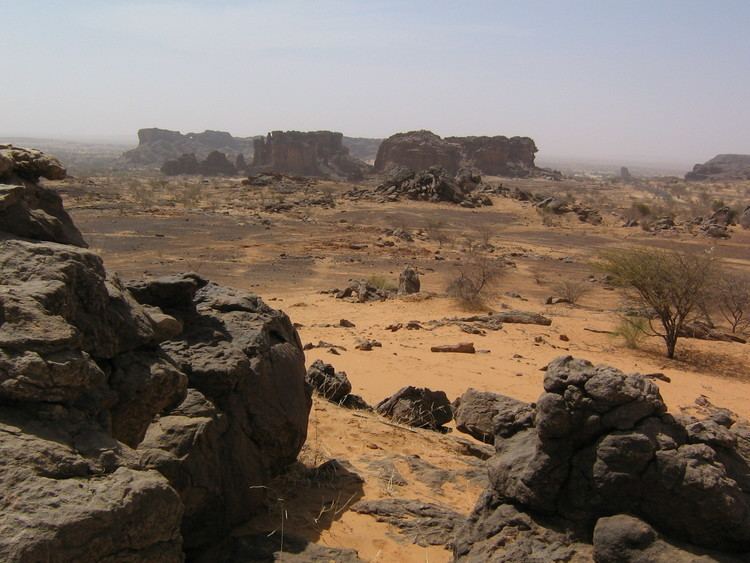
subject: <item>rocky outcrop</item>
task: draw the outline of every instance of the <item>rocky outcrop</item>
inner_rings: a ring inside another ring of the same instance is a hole
[[[305,439],[311,397],[304,380],[304,358],[297,334],[287,316],[266,306],[257,296],[211,284],[192,274],[130,285],[105,271],[100,257],[83,247],[85,243],[54,193],[29,179],[48,169],[52,177],[62,174],[43,156],[27,150],[4,171],[3,179],[23,182],[0,192],[13,195],[12,213],[0,214],[0,561],[183,561],[184,549],[192,553],[218,540],[261,507],[262,485],[294,460]]]
[[[746,180],[750,179],[750,155],[732,154],[721,154],[713,158],[702,164],[696,164],[691,172],[689,172],[685,175],[685,179],[689,181],[700,181],[711,180],[716,181],[739,180]]]
[[[507,176],[527,176],[535,170],[534,160],[537,149],[532,139],[525,137],[484,136],[480,137],[448,137],[444,139],[429,131],[423,130],[396,134],[381,142],[375,162],[375,170],[380,173],[397,166],[404,167],[414,170],[421,170],[436,166],[446,169],[450,174],[455,174],[461,168],[473,168],[484,174]]]
[[[385,201],[396,201],[402,198],[425,201],[454,203],[462,206],[471,208],[492,205],[492,201],[485,195],[480,194],[477,189],[482,181],[481,176],[464,170],[454,175],[443,168],[435,166],[418,172],[405,168],[392,168],[386,178],[375,190],[371,195],[375,197],[380,196]],[[352,199],[356,199],[359,192],[355,191],[348,194]]]
[[[490,487],[457,539],[455,553],[457,561],[499,560],[543,535],[551,536],[550,550],[570,550],[571,541],[587,544],[600,518],[626,513],[641,519],[672,540],[725,552],[743,552],[750,549],[750,502],[749,461],[739,444],[746,432],[741,424],[723,427],[718,423],[678,419],[668,414],[656,384],[639,375],[628,375],[608,366],[596,366],[569,356],[554,360],[545,371],[544,392],[537,402],[534,427],[495,437],[496,454],[489,462]],[[536,538],[508,540],[513,529],[523,519],[535,521],[525,528]],[[586,552],[584,547],[575,547],[574,553]]]
[[[204,160],[199,161],[194,154],[184,154],[178,158],[173,160],[168,160],[162,165],[161,170],[162,173],[169,176],[178,175],[192,175],[215,176],[222,175],[229,176],[237,174],[237,169],[224,153],[217,151],[211,151]],[[238,155],[237,160],[243,155]]]
[[[154,128],[147,128],[138,130],[139,144],[137,148],[128,151],[123,154],[124,160],[130,164],[146,166],[160,166],[168,160],[178,159],[183,155],[192,154],[201,160],[214,151],[218,151],[233,158],[239,155],[252,154],[253,138],[242,138],[234,137],[227,132],[206,130],[202,133],[191,133],[183,134],[177,131]]]
[[[348,149],[343,145],[343,134],[329,131],[302,132],[296,131],[273,131],[266,136],[256,139],[254,143],[254,155],[252,169],[254,173],[270,172],[303,176],[314,176],[353,180],[361,179],[369,168],[367,164],[351,156]]]

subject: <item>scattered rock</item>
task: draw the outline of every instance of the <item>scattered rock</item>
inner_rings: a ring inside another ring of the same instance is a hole
[[[345,372],[336,372],[334,367],[330,364],[325,363],[320,360],[316,360],[307,370],[306,381],[325,398],[332,402],[338,403],[351,393],[352,387]]]
[[[379,341],[375,340],[367,339],[359,339],[355,347],[355,348],[362,351],[370,351],[374,349],[372,348],[378,347],[382,347],[382,345]]]
[[[355,328],[356,326],[354,323],[346,319],[341,319],[339,322],[339,326],[347,328]]]

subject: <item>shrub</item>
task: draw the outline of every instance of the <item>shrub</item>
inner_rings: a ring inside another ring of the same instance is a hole
[[[577,304],[581,297],[590,291],[590,287],[585,282],[570,280],[564,280],[557,283],[552,287],[557,297],[560,297],[566,300],[572,304]]]
[[[501,260],[492,257],[480,250],[477,246],[472,244],[467,250],[465,258],[458,270],[457,276],[448,284],[447,291],[448,295],[456,299],[463,307],[475,309],[482,308],[486,300],[496,288],[497,283],[503,272],[503,264]]]
[[[367,278],[366,283],[380,290],[387,291],[398,291],[398,285],[384,276],[380,275],[372,275]]]
[[[625,342],[626,347],[632,349],[637,349],[642,341],[648,335],[648,320],[642,317],[621,317],[619,322],[613,333],[614,336],[623,338]]]
[[[729,324],[733,333],[745,330],[750,324],[748,317],[750,314],[750,278],[744,275],[734,274],[728,274],[721,277],[718,286],[718,297],[717,302],[719,311]]]

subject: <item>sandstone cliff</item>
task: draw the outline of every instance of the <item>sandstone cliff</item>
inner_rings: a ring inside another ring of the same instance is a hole
[[[290,131],[273,131],[264,138],[256,139],[254,145],[253,172],[271,172],[304,176],[317,176],[355,180],[360,179],[370,168],[363,162],[351,156],[348,150],[343,144],[343,135],[337,132],[325,131],[308,132]]]
[[[375,162],[375,171],[382,172],[397,165],[416,170],[422,170],[436,165],[454,174],[461,168],[473,168],[484,174],[508,176],[527,176],[536,170],[534,161],[537,150],[533,140],[527,137],[448,137],[444,139],[429,131],[422,130],[395,134],[381,143]]]

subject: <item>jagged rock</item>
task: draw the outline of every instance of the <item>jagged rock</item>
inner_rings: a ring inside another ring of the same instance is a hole
[[[627,167],[623,166],[620,169],[619,178],[624,182],[629,182],[633,180],[633,178]]]
[[[186,175],[194,175],[199,173],[200,164],[194,153],[190,153],[188,154],[184,154],[175,159],[164,161],[160,169],[163,174],[170,176],[183,174]]]
[[[691,172],[689,172],[685,175],[685,179],[689,181],[696,181],[711,180],[715,181],[738,180],[745,180],[750,179],[750,155],[728,154],[721,154],[711,159],[703,164],[696,164]]]
[[[452,420],[453,416],[450,402],[444,392],[431,390],[427,388],[417,388],[410,385],[401,389],[393,395],[380,402],[375,408],[378,413],[400,423],[421,428],[437,429]]]
[[[320,360],[316,360],[307,370],[306,381],[325,398],[333,402],[340,402],[351,393],[352,387],[345,372],[336,372],[334,367],[330,364],[326,364]]]
[[[545,391],[537,402],[535,426],[494,442],[498,454],[488,462],[491,487],[475,509],[457,553],[473,556],[486,550],[489,541],[502,556],[509,550],[501,545],[508,524],[494,526],[494,514],[509,502],[520,510],[545,516],[552,522],[577,531],[575,536],[585,541],[600,517],[624,512],[645,520],[667,536],[699,546],[731,552],[750,550],[750,485],[747,461],[738,449],[737,438],[729,436],[715,424],[686,426],[668,414],[656,384],[639,375],[627,375],[609,366],[598,366],[567,356],[553,361],[547,368],[544,381]],[[470,545],[473,538],[479,545],[475,548]]]
[[[253,170],[305,176],[315,176],[341,178],[351,180],[359,180],[368,170],[370,166],[351,156],[348,149],[342,143],[344,137],[341,133],[326,131],[307,132],[289,131],[273,131],[266,136],[255,140],[254,147]]]
[[[444,168],[451,174],[455,174],[460,166],[461,154],[458,146],[447,142],[430,131],[422,130],[395,134],[383,141],[378,150],[375,161],[375,171],[382,172],[395,166],[399,166],[414,170],[421,170],[436,166]]]
[[[448,202],[457,204],[467,207],[477,207],[493,204],[488,197],[477,190],[477,186],[481,181],[481,176],[461,174],[455,177],[445,169],[438,166],[434,166],[417,172],[408,169],[396,168],[375,190],[374,195],[378,194],[389,200],[396,200],[403,196],[409,199],[437,202]],[[355,190],[354,192],[349,192],[348,196],[356,198],[363,194]]]
[[[502,395],[489,392],[483,392],[470,388],[454,402],[454,414],[457,430],[464,432],[485,443],[494,444],[496,434],[501,438],[508,438],[520,431],[533,425],[535,410],[533,405]]]
[[[406,267],[399,276],[399,286],[398,291],[399,295],[406,295],[420,292],[421,283],[420,282],[419,275],[415,269],[411,267]]]

